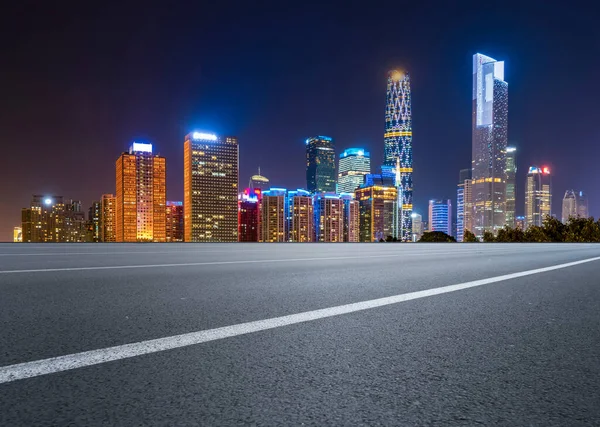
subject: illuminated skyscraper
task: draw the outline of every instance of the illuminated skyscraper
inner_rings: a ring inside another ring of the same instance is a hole
[[[279,188],[272,188],[266,191],[263,191],[262,196],[260,212],[261,216],[260,223],[260,241],[272,243],[277,242],[286,242],[286,221],[285,206],[286,190]]]
[[[338,172],[337,193],[352,193],[363,184],[365,175],[370,174],[370,153],[362,148],[349,148],[340,154]]]
[[[116,218],[116,197],[112,194],[103,194],[101,200],[100,240],[102,242],[115,242],[116,240],[115,226]]]
[[[236,242],[238,238],[238,172],[239,154],[237,137],[218,137],[217,135],[197,132],[192,132],[185,137],[184,152],[184,238],[185,242]]]
[[[94,201],[89,209],[88,218],[88,242],[100,242],[100,234],[101,212],[101,202],[97,201]]]
[[[507,134],[508,126],[508,85],[504,78],[504,62],[477,53],[473,58],[472,129],[472,167],[474,215],[473,219],[474,225],[472,232],[478,237],[482,237],[485,230],[495,233],[506,225],[506,182],[507,178],[506,163]]]
[[[179,201],[166,201],[166,242],[183,242],[183,202]]]
[[[344,212],[343,216],[344,236],[344,242],[359,242],[360,222],[360,213],[359,202],[354,199],[354,193],[340,193],[340,198],[343,202],[343,206]]]
[[[506,225],[511,228],[515,228],[515,215],[516,187],[516,174],[517,170],[516,161],[516,147],[507,147],[506,150]]]
[[[14,227],[13,230],[13,242],[18,243],[19,243],[23,241],[22,236],[22,228],[20,227]]]
[[[387,82],[384,143],[384,165],[393,168],[399,168],[399,182],[396,182],[397,192],[401,199],[400,216],[398,223],[399,231],[395,231],[392,235],[398,234],[401,241],[411,241],[412,232],[413,186],[412,131],[411,92],[409,74],[398,70],[389,71]]]
[[[452,209],[451,200],[429,200],[429,232],[438,231],[443,232],[452,237]]]
[[[413,220],[412,225],[412,240],[413,242],[417,242],[422,236],[424,232],[422,217],[422,215],[413,212],[412,217]]]
[[[123,152],[116,163],[116,179],[115,238],[117,242],[165,242],[166,218],[166,163],[165,158],[152,153],[152,144],[134,142],[128,152]]]
[[[291,242],[314,242],[314,235],[313,201],[310,192],[299,189],[294,191],[288,191],[286,195],[285,205],[286,227],[286,241]]]
[[[246,188],[243,193],[240,194],[238,200],[238,242],[258,242],[260,239],[260,220],[262,192],[261,188]]]
[[[314,195],[314,218],[315,241],[320,242],[344,242],[344,203],[340,196],[334,193],[318,193]]]
[[[544,220],[547,216],[551,216],[552,192],[552,188],[550,171],[548,167],[539,168],[532,165],[529,169],[526,181],[525,204],[525,229],[534,226],[542,226]]]
[[[457,222],[456,220],[457,234],[456,238],[458,242],[463,242],[465,229],[472,232],[473,226],[472,222],[473,214],[472,191],[471,169],[464,169],[460,171],[458,188],[457,193]]]
[[[356,190],[355,196],[359,203],[360,225],[360,229],[359,236],[360,242],[375,242],[393,236],[394,230],[394,219],[398,211],[397,204],[397,188],[392,186],[373,185],[371,186],[364,186]]]
[[[565,223],[572,217],[575,218],[588,218],[589,214],[588,213],[587,196],[581,191],[567,190],[563,199],[562,206],[562,222]]]
[[[23,242],[67,242],[67,235],[65,225],[65,204],[62,196],[46,195],[33,195],[30,207],[22,209],[22,236]]]
[[[307,165],[306,174],[308,191],[312,193],[323,192],[336,192],[335,161],[335,146],[332,138],[325,136],[317,136],[306,139],[306,159]]]

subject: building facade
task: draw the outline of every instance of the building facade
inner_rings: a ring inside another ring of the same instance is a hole
[[[400,214],[398,225],[399,230],[394,231],[393,235],[397,235],[401,241],[410,241],[412,236],[413,170],[412,147],[412,123],[410,78],[408,73],[397,70],[388,72],[386,99],[385,125],[384,142],[384,165],[392,168],[396,168],[399,178],[396,183],[397,191],[401,201],[398,207]]]
[[[258,189],[262,191],[267,190],[269,187],[269,179],[264,176],[261,175],[260,166],[258,169],[258,174],[254,175],[251,176],[249,183],[249,189],[253,190],[254,189]]]
[[[165,235],[166,237],[166,242],[183,242],[183,230],[184,226],[183,203],[182,201],[166,201],[166,213],[165,215],[166,229]]]
[[[100,242],[115,242],[116,240],[115,224],[116,220],[116,197],[112,194],[103,194],[101,199],[100,236]]]
[[[101,242],[101,234],[100,230],[101,224],[101,214],[102,214],[100,201],[94,201],[89,209],[88,218],[88,242]]]
[[[422,219],[422,215],[413,212],[412,217],[413,220],[412,225],[412,240],[413,242],[417,242],[422,236],[424,232],[424,228]]]
[[[22,227],[19,227],[17,226],[13,228],[13,242],[16,243],[20,243],[23,241],[22,236]]]
[[[370,153],[362,148],[350,148],[343,151],[340,155],[338,169],[337,193],[354,193],[355,190],[364,184],[365,175],[370,174],[371,170],[370,165]]]
[[[532,166],[529,169],[526,180],[525,191],[525,229],[534,226],[542,226],[545,218],[552,215],[551,207],[552,201],[552,189],[551,176],[549,168]]]
[[[360,233],[360,217],[359,202],[354,199],[354,193],[340,193],[340,198],[343,202],[344,216],[343,214],[344,237],[344,242],[350,242],[354,243],[360,241],[359,231]]]
[[[153,155],[151,144],[133,142],[128,152],[123,152],[116,163],[116,194],[115,217],[115,241],[120,242],[164,242],[166,229],[166,161],[164,157]]]
[[[360,242],[375,242],[386,239],[394,234],[394,219],[398,212],[397,199],[397,188],[392,186],[386,186],[374,185],[369,187],[364,186],[356,190],[355,197],[359,203],[360,227],[359,238]]]
[[[589,217],[587,197],[583,191],[567,190],[565,193],[562,203],[562,222],[567,223],[570,218],[587,218]]]
[[[263,191],[262,195],[260,211],[260,241],[269,243],[286,242],[286,217],[285,206],[286,190],[279,188],[272,188],[266,191]]]
[[[459,182],[457,192],[457,199],[456,236],[458,242],[463,242],[465,229],[472,232],[473,226],[473,213],[471,169],[462,169],[459,174]]]
[[[306,173],[308,191],[312,193],[323,192],[336,192],[335,159],[335,146],[332,138],[325,136],[317,136],[306,139],[306,162],[307,166]]]
[[[478,237],[482,237],[485,231],[495,233],[506,225],[506,157],[508,122],[508,85],[504,78],[504,62],[496,60],[481,54],[474,54],[473,59],[472,134],[472,193],[474,207],[473,228],[472,232]]]
[[[238,174],[239,150],[237,138],[233,137],[218,137],[217,135],[198,132],[192,132],[185,137],[184,148],[184,241],[189,242],[238,242]]]
[[[314,195],[314,223],[315,241],[320,242],[326,242],[335,243],[344,241],[344,201],[336,193],[318,193]]]
[[[429,231],[431,232],[438,231],[443,232],[452,237],[452,208],[451,199],[445,200],[429,200]]]
[[[587,194],[582,191],[579,191],[577,195],[577,208],[579,217],[584,218],[588,218],[589,216],[589,212],[588,199]]]
[[[260,219],[262,192],[261,188],[247,188],[239,195],[238,204],[238,242],[258,242],[260,239]]]
[[[506,211],[505,222],[506,226],[513,228],[515,227],[516,205],[516,174],[517,170],[516,159],[516,147],[507,147],[506,150]]]
[[[286,241],[302,243],[314,241],[314,221],[313,200],[311,195],[307,190],[297,189],[299,190],[287,191],[285,202],[286,230]]]

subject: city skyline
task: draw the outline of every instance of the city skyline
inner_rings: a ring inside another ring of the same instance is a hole
[[[506,78],[511,84],[508,143],[518,148],[517,215],[524,215],[522,179],[530,164],[547,164],[552,168],[555,194],[562,194],[569,188],[580,188],[590,196],[590,214],[598,217],[600,202],[594,191],[598,180],[593,173],[592,159],[598,156],[597,131],[586,113],[591,105],[577,99],[583,90],[597,91],[597,85],[589,85],[589,68],[568,71],[572,77],[563,89],[565,104],[570,105],[564,121],[554,122],[548,87],[566,72],[570,57],[574,61],[578,51],[585,52],[584,26],[579,26],[559,42],[550,30],[552,19],[562,23],[558,9],[548,23],[526,24],[507,12],[497,11],[489,17],[498,25],[484,28],[474,19],[458,18],[466,27],[459,31],[444,24],[445,13],[443,8],[426,13],[417,9],[415,19],[430,19],[448,29],[449,45],[441,49],[432,46],[426,33],[415,26],[416,35],[408,45],[390,41],[384,36],[367,35],[347,22],[336,32],[328,31],[323,46],[308,52],[309,41],[300,37],[300,16],[293,20],[282,37],[294,46],[279,67],[262,68],[260,61],[246,65],[245,81],[228,90],[232,76],[240,72],[237,67],[220,74],[229,63],[220,63],[218,53],[201,47],[192,60],[203,71],[194,78],[191,68],[174,81],[173,70],[165,70],[165,59],[144,49],[141,43],[128,46],[132,59],[105,63],[109,74],[78,74],[67,53],[55,49],[79,31],[84,39],[94,33],[67,25],[63,35],[55,35],[42,20],[32,33],[20,35],[16,45],[38,44],[47,39],[56,69],[29,74],[16,72],[25,67],[25,56],[15,52],[8,60],[26,91],[14,92],[10,87],[6,97],[10,104],[0,135],[7,144],[6,154],[16,166],[28,161],[29,173],[23,176],[11,164],[1,172],[5,184],[6,196],[0,206],[0,240],[11,240],[13,229],[20,222],[18,208],[28,205],[31,194],[62,194],[81,200],[87,207],[102,194],[114,192],[109,165],[126,144],[139,138],[151,141],[168,162],[167,175],[168,200],[183,200],[183,153],[181,137],[194,128],[235,135],[240,139],[240,184],[260,167],[275,187],[302,188],[304,180],[302,162],[305,136],[321,134],[333,136],[339,151],[347,147],[360,146],[371,152],[374,171],[383,157],[381,134],[382,100],[387,70],[402,67],[410,72],[414,116],[415,150],[415,210],[424,215],[429,197],[454,197],[456,171],[469,164],[469,98],[470,94],[469,59],[476,51],[506,61]],[[28,140],[37,156],[27,160],[18,143],[20,134],[30,127],[28,117],[38,124]],[[355,51],[341,52],[330,62],[330,48],[346,37],[363,41]],[[361,19],[368,27],[387,19],[382,10],[368,8]],[[62,79],[69,79],[80,92],[60,91]],[[522,36],[535,25],[542,42]],[[75,180],[66,172],[73,167],[87,171]],[[337,87],[352,87],[351,91],[328,90],[335,77]],[[301,100],[279,109],[281,98]],[[169,48],[182,42],[179,37],[164,40]],[[130,73],[135,70],[145,78],[130,81]],[[232,40],[217,41],[235,52]],[[93,50],[81,66],[95,62]],[[46,94],[37,102],[28,104],[36,93]],[[79,147],[85,147],[86,156],[74,156]],[[250,49],[240,59],[262,52]],[[444,63],[444,73],[435,71],[440,61]],[[565,43],[572,43],[574,49],[560,50]],[[554,199],[553,212],[559,212],[558,198]],[[149,62],[166,72],[155,73]],[[292,75],[297,89],[286,83]],[[60,163],[65,172],[53,172]],[[361,65],[349,67],[360,57]],[[81,23],[93,18],[84,14]],[[314,61],[302,62],[309,54]],[[184,44],[176,52],[184,55]],[[109,16],[93,16],[101,21]],[[161,92],[168,86],[170,95]],[[574,129],[566,123],[578,123]]]

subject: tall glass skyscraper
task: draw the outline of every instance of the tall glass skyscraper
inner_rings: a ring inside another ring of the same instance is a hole
[[[410,79],[409,74],[398,70],[393,70],[388,73],[386,99],[384,146],[384,165],[390,167],[399,167],[399,182],[395,182],[401,200],[400,213],[401,217],[398,226],[400,230],[394,233],[403,241],[411,241],[412,229],[412,212],[413,188],[412,175],[413,171],[412,158],[412,124]]]
[[[506,224],[506,162],[508,106],[508,85],[504,78],[504,62],[496,60],[481,54],[474,54],[473,60],[472,125],[472,165],[474,216],[474,234],[481,238],[486,230],[495,233]]]
[[[306,172],[307,180],[307,190],[312,193],[323,192],[336,192],[335,162],[335,150],[333,138],[325,136],[317,136],[306,139],[306,156],[307,168]]]
[[[471,231],[472,227],[472,182],[471,177],[472,169],[462,169],[459,174],[459,182],[457,192],[457,203],[456,238],[458,242],[462,242],[464,239],[464,234],[465,230]]]
[[[550,171],[548,167],[540,168],[532,165],[529,169],[526,181],[525,198],[525,229],[534,226],[542,226],[545,218],[552,215],[551,207],[552,205],[552,187]]]
[[[516,147],[507,147],[506,150],[506,215],[505,220],[508,227],[515,228],[515,212],[516,190],[516,174],[517,170],[516,161]]]
[[[429,232],[438,231],[443,232],[452,237],[452,207],[451,202],[448,198],[447,200],[429,200]]]
[[[366,175],[370,173],[370,153],[362,148],[349,148],[340,154],[338,172],[337,193],[352,193],[364,183],[365,174]]]

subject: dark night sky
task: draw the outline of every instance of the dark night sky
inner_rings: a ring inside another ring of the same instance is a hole
[[[182,199],[183,136],[192,129],[237,135],[240,142],[240,184],[243,188],[258,165],[274,186],[305,187],[304,139],[312,134],[333,136],[338,150],[361,145],[371,150],[374,170],[382,161],[386,70],[401,66],[412,74],[415,210],[425,214],[428,198],[455,197],[459,169],[470,166],[472,57],[477,51],[506,62],[506,79],[509,83],[509,141],[518,146],[518,213],[523,212],[523,188],[526,167],[532,164],[550,165],[554,172],[554,213],[558,212],[566,187],[588,191],[592,215],[600,215],[599,172],[600,142],[600,36],[592,2],[525,1],[440,3],[430,2],[211,2],[180,2],[106,3],[18,1],[0,15],[2,58],[0,70],[0,141],[2,148],[0,215],[0,240],[12,240],[12,227],[20,223],[20,208],[28,205],[32,193],[52,193],[83,200],[86,207],[103,193],[114,192],[114,162],[136,137],[149,140],[167,158],[168,200]]]

